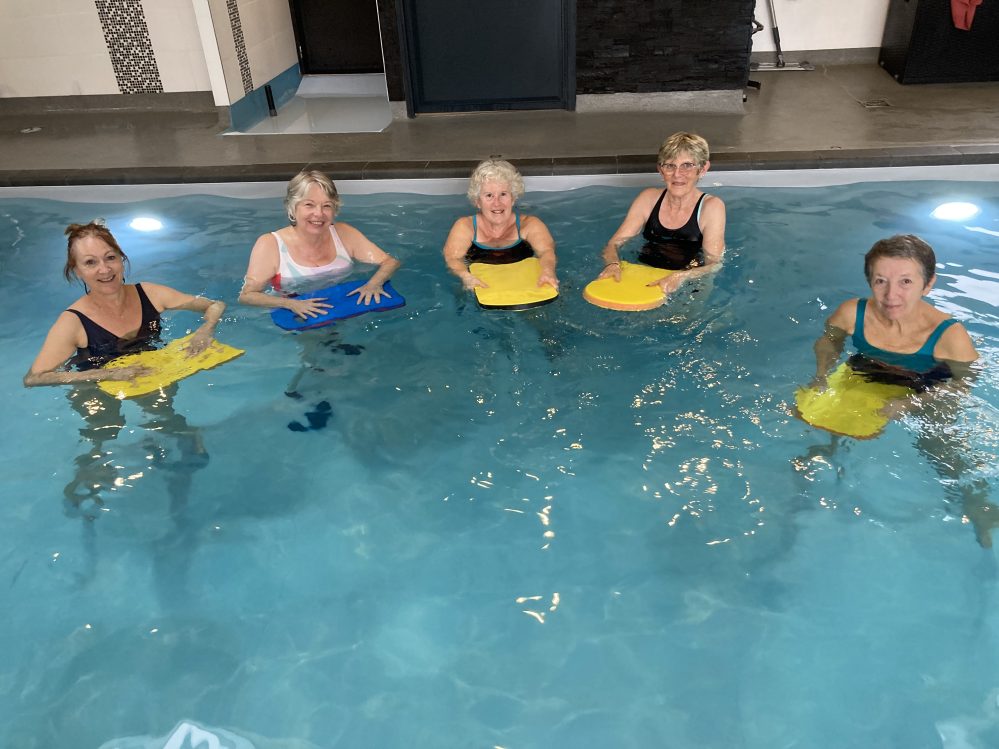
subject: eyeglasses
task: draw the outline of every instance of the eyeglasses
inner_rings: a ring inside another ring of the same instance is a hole
[[[676,172],[685,173],[699,169],[699,165],[692,162],[684,162],[679,164],[668,163],[660,165],[664,172],[668,173],[672,173]]]

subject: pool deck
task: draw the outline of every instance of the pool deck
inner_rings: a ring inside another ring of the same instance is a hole
[[[377,179],[465,177],[477,161],[494,154],[511,160],[527,175],[627,174],[652,172],[659,143],[671,132],[688,129],[706,136],[712,147],[712,169],[735,170],[999,163],[999,83],[901,85],[876,65],[817,66],[815,71],[758,71],[751,76],[762,83],[762,89],[748,89],[744,112],[729,114],[633,111],[570,112],[558,110],[428,115],[394,121],[381,133],[222,136],[227,124],[214,108],[135,110],[31,110],[21,101],[0,99],[0,186],[283,181],[307,163],[327,171],[338,179]]]

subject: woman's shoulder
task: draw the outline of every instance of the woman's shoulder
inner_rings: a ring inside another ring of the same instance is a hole
[[[179,298],[187,298],[187,294],[177,289],[163,284],[148,282],[142,282],[141,287],[142,291],[148,299],[158,311],[162,311],[173,306]],[[141,284],[135,284],[133,288],[138,286]]]
[[[724,209],[724,202],[722,198],[716,195],[708,193],[703,193],[703,201],[702,203],[703,209]]]
[[[547,226],[541,218],[532,214],[520,214],[519,218],[522,231],[525,229],[529,230],[533,227],[540,228],[545,228],[547,231]]]
[[[459,235],[466,234],[471,237],[474,225],[472,215],[468,215],[460,217],[454,221],[450,231],[452,235],[458,234]]]
[[[852,334],[854,330],[858,305],[860,301],[859,297],[849,299],[841,303],[828,319],[826,324],[845,331],[849,334]]]
[[[645,202],[653,203],[659,200],[666,190],[664,187],[648,187],[639,192],[634,201],[634,203]]]
[[[146,294],[148,298],[158,294],[175,292],[176,290],[166,285],[147,281],[137,283],[125,285],[127,289],[134,290],[137,294],[140,287],[142,292]]]
[[[254,250],[260,250],[278,252],[278,242],[279,238],[287,244],[288,238],[284,232],[291,232],[291,227],[285,227],[274,231],[262,234],[258,237],[254,245]]]
[[[529,241],[546,243],[551,241],[551,233],[549,229],[542,219],[534,215],[520,215],[520,232],[521,236]]]
[[[345,237],[359,236],[357,235],[363,236],[363,233],[358,229],[352,225],[345,222],[338,221],[331,223],[331,231],[342,239]]]
[[[71,306],[61,312],[50,328],[49,335],[52,339],[64,341],[71,343],[78,348],[86,345],[83,323],[76,312],[86,315],[86,311],[76,309],[77,301]]]
[[[634,198],[628,212],[633,215],[637,213],[642,215],[647,216],[651,213],[660,197],[664,194],[666,188],[654,187],[644,189]]]
[[[970,362],[977,360],[978,354],[969,333],[962,323],[956,320],[951,315],[945,315],[943,322],[947,320],[954,320],[942,333],[934,348],[933,354],[935,358],[953,361]]]

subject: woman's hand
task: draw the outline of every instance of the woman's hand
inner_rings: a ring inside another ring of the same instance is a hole
[[[354,295],[358,295],[357,304],[369,305],[373,299],[375,303],[379,303],[382,297],[391,298],[391,294],[385,291],[382,284],[373,283],[369,282],[349,293],[348,296]]]
[[[666,276],[646,285],[651,286],[659,286],[662,291],[667,295],[676,292],[686,279],[684,272],[674,272]]]
[[[914,400],[906,395],[888,400],[878,411],[879,415],[883,416],[889,420],[897,420],[915,408],[916,404]]]
[[[806,387],[820,393],[825,391],[828,387],[828,373],[821,373],[823,374],[818,374],[810,381]]]
[[[210,347],[214,339],[211,330],[207,330],[203,327],[194,333],[184,349],[185,358],[190,358],[198,355]]]
[[[300,318],[305,319],[312,317],[318,317],[326,314],[328,310],[332,309],[333,305],[327,303],[325,298],[311,298],[307,299],[289,298],[284,300],[286,308],[290,310]]]
[[[554,273],[547,273],[541,272],[537,285],[539,287],[547,284],[557,291],[559,287],[559,282]]]
[[[463,287],[467,290],[472,290],[477,287],[488,288],[487,284],[472,274],[467,272],[461,276]]]
[[[621,267],[620,263],[615,261],[607,264],[598,276],[598,279],[612,278],[616,282],[620,282],[621,278]]]

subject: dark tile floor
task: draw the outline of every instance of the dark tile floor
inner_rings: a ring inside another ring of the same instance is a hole
[[[72,111],[40,113],[0,104],[0,185],[96,184],[284,180],[307,163],[327,170],[337,178],[464,177],[479,159],[498,154],[515,162],[526,175],[652,172],[658,145],[667,134],[682,129],[702,133],[712,145],[714,169],[771,169],[815,167],[989,163],[999,163],[999,83],[901,85],[875,65],[820,66],[814,71],[755,72],[762,89],[749,89],[744,114],[704,115],[693,113],[528,111],[420,116],[411,120],[397,120],[381,133],[227,136],[216,111]]]

